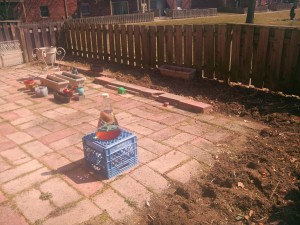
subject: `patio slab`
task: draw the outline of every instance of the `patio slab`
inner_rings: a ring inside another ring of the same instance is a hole
[[[103,86],[93,83],[94,78],[87,77],[85,88],[86,94],[85,99],[81,101],[72,101],[67,104],[58,104],[53,101],[53,94],[43,98],[35,98],[33,94],[25,90],[23,83],[18,81],[27,78],[40,69],[32,66],[26,65],[22,67],[1,68],[0,100],[0,224],[27,224],[31,223],[44,224],[78,224],[103,217],[111,223],[138,217],[135,212],[143,209],[154,194],[163,193],[175,181],[186,183],[199,173],[204,175],[216,160],[214,156],[223,151],[229,151],[222,146],[230,145],[233,140],[242,140],[259,132],[261,125],[250,121],[246,122],[237,118],[231,118],[206,110],[206,114],[196,113],[184,110],[195,106],[189,106],[195,103],[188,101],[184,105],[184,98],[132,85],[116,82],[116,86],[122,85],[135,92],[125,95],[119,95],[115,89],[109,89]],[[100,95],[105,92],[110,93],[110,98],[117,118],[121,127],[135,132],[137,136],[138,152],[138,164],[120,175],[108,180],[93,171],[85,165],[81,138],[88,133],[94,132],[97,125],[102,99]],[[163,103],[150,99],[134,95],[137,91],[145,96],[161,95],[164,102],[172,98],[180,103],[181,109],[169,106],[164,108]],[[43,201],[39,198],[42,192],[51,194],[51,198]],[[105,78],[106,82],[111,84],[111,79]]]

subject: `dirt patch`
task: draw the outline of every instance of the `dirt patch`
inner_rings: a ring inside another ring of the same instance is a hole
[[[103,64],[104,68],[112,71],[112,76],[121,81],[127,82],[154,89],[165,91],[207,103],[212,104],[215,111],[232,116],[242,117],[248,120],[254,120],[269,126],[269,128],[261,130],[257,136],[248,139],[246,144],[233,146],[240,151],[220,155],[218,161],[212,168],[206,176],[200,176],[183,186],[178,183],[173,183],[166,193],[160,196],[155,196],[146,210],[142,214],[144,224],[230,224],[300,224],[300,218],[300,113],[300,100],[296,97],[288,97],[280,94],[263,92],[255,89],[236,86],[230,87],[217,81],[198,79],[188,81],[160,76],[157,70],[141,70],[109,64]]]

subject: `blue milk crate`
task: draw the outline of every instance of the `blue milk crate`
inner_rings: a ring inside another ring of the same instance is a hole
[[[94,169],[98,173],[102,174],[108,179],[119,174],[124,171],[136,164],[138,160],[137,157],[137,139],[135,134],[128,131],[122,129],[120,135],[116,138],[112,140],[104,141],[97,139],[95,133],[89,134],[83,137],[83,144],[84,156],[86,163]]]

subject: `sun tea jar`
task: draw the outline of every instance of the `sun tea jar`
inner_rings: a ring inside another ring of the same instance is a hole
[[[110,140],[114,139],[119,136],[121,131],[119,128],[119,126],[114,114],[113,111],[112,107],[110,103],[109,94],[107,93],[103,93],[102,96],[103,99],[101,109],[100,115],[97,127],[96,133],[96,137],[101,140]]]

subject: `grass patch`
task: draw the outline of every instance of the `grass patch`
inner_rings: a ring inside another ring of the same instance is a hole
[[[53,197],[52,194],[53,193],[47,192],[42,192],[39,198],[44,201],[47,200],[51,199]]]
[[[161,20],[152,22],[142,23],[139,24],[155,26],[160,25],[175,25],[198,24],[207,24],[230,23],[245,23],[246,18],[246,14],[236,14],[222,13],[218,13],[218,16],[206,17],[195,18],[179,19]],[[300,18],[299,20],[300,13],[300,9],[295,9],[296,16],[296,20],[293,21],[289,20],[289,15],[290,11],[288,10],[271,12],[261,13],[256,13],[254,17],[254,24],[273,25],[287,26],[291,26],[300,27]]]

